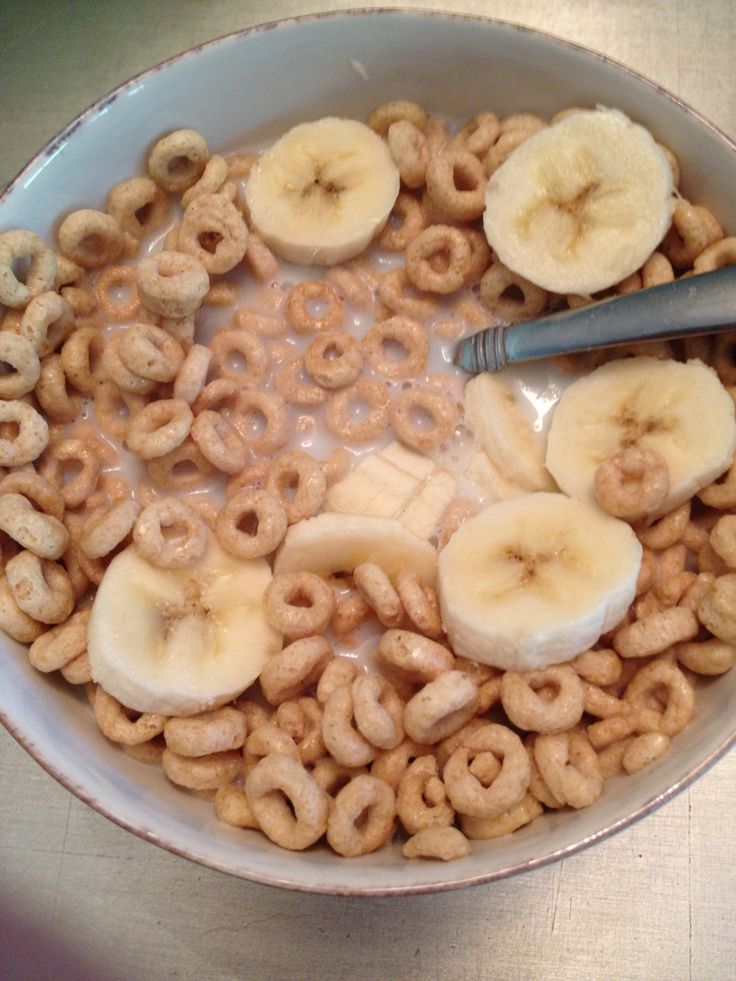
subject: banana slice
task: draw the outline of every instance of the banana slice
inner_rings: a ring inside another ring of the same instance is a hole
[[[715,479],[729,467],[736,448],[736,426],[733,401],[713,370],[696,359],[684,363],[647,357],[639,357],[609,362],[569,386],[554,409],[548,437],[546,463],[560,488],[569,495],[594,501],[593,487],[596,468],[608,456],[625,447],[636,446],[657,451],[668,462],[670,492],[658,513],[664,514],[676,507]]]
[[[378,452],[368,455],[350,472],[328,490],[324,506],[327,511],[397,518],[407,529],[420,537],[429,539],[436,532],[439,519],[457,490],[457,483],[450,473],[429,458],[394,442]]]
[[[554,490],[554,483],[544,464],[544,444],[534,433],[519,405],[509,384],[498,376],[485,373],[476,376],[466,384],[464,400],[466,424],[481,447],[506,480],[529,491]]]
[[[440,553],[438,568],[438,589],[445,630],[456,653],[503,669],[528,670],[569,659],[585,650],[622,619],[634,596],[643,549],[629,525],[602,513],[596,506],[558,494],[541,492],[494,504],[463,524]]]
[[[274,561],[274,574],[304,570],[326,577],[338,573],[351,573],[360,563],[371,562],[378,564],[391,579],[404,569],[414,570],[427,584],[433,584],[436,576],[437,554],[433,546],[407,529],[395,518],[325,512],[315,517],[298,522],[290,526]]]
[[[527,139],[492,176],[487,186],[484,225],[488,241],[504,264],[537,285],[556,293],[590,294],[613,285],[638,269],[660,242],[668,228],[674,206],[672,171],[664,154],[647,131],[614,109],[577,112]]]
[[[510,499],[529,493],[529,491],[520,485],[506,479],[484,451],[479,449],[471,458],[468,464],[465,476],[481,493],[483,502],[488,504]]]
[[[243,691],[256,679],[267,659],[281,648],[281,636],[269,626],[264,616],[263,595],[272,575],[265,559],[241,561],[226,554],[212,539],[204,556],[192,567],[178,570],[157,568],[144,560],[133,545],[114,558],[105,572],[94,601],[89,622],[88,649],[92,678],[123,704],[140,712],[154,712],[170,715],[187,715],[226,703]]]
[[[349,259],[362,251],[386,223],[399,191],[399,172],[391,157],[387,144],[367,126],[355,120],[327,117],[319,120],[294,126],[257,161],[250,174],[244,194],[252,226],[279,255],[292,262],[310,265],[331,265]]]

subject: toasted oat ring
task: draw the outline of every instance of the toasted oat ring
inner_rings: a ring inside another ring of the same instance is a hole
[[[715,270],[736,263],[736,235],[720,240],[710,245],[699,254],[694,261],[693,268],[694,273],[698,274]]]
[[[0,466],[11,467],[21,467],[36,460],[47,446],[49,437],[47,422],[32,406],[23,401],[13,400],[9,401],[0,401],[0,423],[14,424],[19,428],[15,436],[0,436]]]
[[[223,707],[218,709],[204,712],[185,718],[171,718],[166,721],[163,732],[168,749],[179,755],[189,757],[199,757],[213,753],[239,749],[245,744],[246,728],[245,717],[237,709],[230,707]]]
[[[352,691],[354,717],[359,732],[373,745],[386,750],[393,749],[401,743],[404,737],[402,722],[403,704],[397,692],[387,679],[378,674],[372,673],[367,674],[361,673],[353,680]]]
[[[359,377],[363,368],[363,358],[360,342],[344,330],[338,328],[323,331],[309,344],[304,355],[304,369],[321,386],[328,389],[337,389],[354,383]]]
[[[500,132],[500,123],[498,117],[493,112],[481,112],[465,123],[453,138],[452,145],[464,149],[477,156],[482,157],[494,143]]]
[[[410,837],[404,844],[402,848],[403,857],[409,859],[438,859],[444,861],[458,860],[468,855],[470,850],[470,843],[461,830],[451,826],[423,828]]]
[[[438,763],[434,755],[429,754],[417,758],[407,768],[401,778],[396,797],[397,812],[400,822],[408,834],[412,835],[423,829],[449,827],[454,821],[454,810],[448,801],[444,785],[438,774]]]
[[[114,322],[123,323],[132,319],[137,315],[140,308],[140,303],[136,283],[137,278],[135,269],[131,266],[118,265],[105,268],[98,277],[95,286],[95,290],[99,305],[106,319]]]
[[[423,186],[429,161],[429,152],[426,139],[422,130],[408,119],[402,119],[390,124],[387,133],[387,141],[391,155],[399,171],[401,182],[408,188],[415,189]]]
[[[316,460],[301,450],[295,450],[281,454],[269,466],[264,485],[265,489],[277,498],[284,508],[289,524],[308,518],[317,513],[324,499],[327,483],[323,468]]]
[[[0,529],[8,535],[22,547],[45,559],[59,559],[65,551],[70,536],[66,528],[58,517],[37,510],[31,502],[20,493],[12,492],[3,489],[0,493]],[[12,474],[2,482],[15,476]]]
[[[533,123],[531,116],[528,121],[523,125],[519,119],[519,124],[509,127],[506,120],[501,122],[500,133],[496,141],[490,146],[483,159],[484,171],[489,178],[510,155],[519,146],[535,133],[545,126],[541,119]]]
[[[344,311],[342,301],[333,287],[323,280],[306,280],[294,286],[289,292],[285,308],[286,317],[293,329],[299,334],[305,335],[317,331],[342,327],[344,320]]]
[[[80,209],[69,214],[62,222],[58,230],[57,236],[61,253],[83,268],[87,269],[100,267],[114,261],[122,253],[124,242],[124,235],[116,219],[107,213],[91,209]]]
[[[265,615],[269,623],[278,631],[290,639],[299,639],[320,634],[326,630],[335,608],[335,599],[333,590],[320,576],[307,572],[280,573],[273,577],[264,593]]]
[[[129,422],[132,414],[145,404],[142,397],[122,390],[108,379],[101,382],[97,387],[94,394],[95,410],[95,416],[97,423],[103,432],[118,439],[124,439],[127,433]]]
[[[356,586],[383,625],[392,628],[396,627],[401,623],[404,613],[400,599],[389,577],[378,564],[370,562],[358,564],[353,573],[354,580]]]
[[[544,811],[543,805],[536,799],[532,793],[528,792],[521,801],[499,816],[491,818],[480,818],[462,815],[460,819],[460,824],[463,834],[472,840],[489,840],[508,835],[538,818]]]
[[[244,761],[243,768],[245,777],[261,759],[273,753],[282,753],[300,762],[299,751],[294,741],[286,731],[279,728],[275,723],[272,719],[260,726],[248,736],[244,750]]]
[[[305,370],[303,358],[295,358],[281,365],[274,373],[273,378],[276,391],[287,403],[307,407],[315,407],[324,403],[328,397],[328,392],[320,385],[313,383]]]
[[[706,594],[701,600],[697,608],[697,615],[700,622],[715,636],[729,643],[736,643],[736,608],[733,601],[736,596],[736,573],[728,572],[717,577]],[[678,639],[685,640],[692,639],[693,635]]]
[[[448,148],[432,158],[426,168],[426,181],[429,198],[433,205],[439,209],[448,220],[463,221],[471,221],[479,217],[485,209],[485,189],[487,180],[482,163],[474,153],[459,147]]]
[[[236,401],[236,410],[230,420],[248,448],[258,455],[267,455],[273,453],[286,443],[289,437],[289,419],[284,401],[277,393],[251,388],[246,388],[239,391]],[[266,420],[263,429],[259,428],[260,419]]]
[[[675,607],[652,613],[645,618],[624,626],[617,630],[613,638],[613,647],[622,658],[646,657],[661,653],[674,644],[691,640],[697,635],[699,627],[698,620],[693,611],[684,607]]]
[[[312,775],[320,788],[333,798],[351,779],[359,775],[367,773],[366,768],[362,767],[353,768],[343,766],[328,756],[324,756],[313,766]]]
[[[109,739],[115,742],[128,745],[138,745],[154,738],[163,732],[167,716],[154,713],[142,713],[133,722],[128,715],[128,711],[122,704],[97,684],[92,704],[95,720],[102,733]]]
[[[140,377],[163,383],[173,381],[182,365],[185,356],[181,345],[169,334],[161,328],[152,324],[139,322],[131,325],[126,331],[122,332],[119,347],[120,358],[127,369]]]
[[[248,803],[262,831],[280,847],[292,850],[303,850],[316,842],[324,833],[327,827],[329,807],[329,798],[299,761],[280,753],[272,753],[262,759],[247,776],[245,786]]]
[[[191,201],[185,210],[179,230],[177,244],[179,250],[195,257],[210,275],[222,274],[231,270],[242,260],[245,253],[248,236],[248,230],[241,214],[224,193],[202,195]]]
[[[451,670],[440,675],[426,685],[409,700],[404,711],[404,730],[410,738],[421,745],[429,745],[439,742],[460,728],[474,716],[480,698],[478,687],[466,674],[456,670]]]
[[[676,201],[672,217],[671,227],[661,245],[662,250],[673,266],[679,269],[686,269],[692,266],[696,259],[714,240],[711,236],[710,224],[700,208],[681,198]]]
[[[332,654],[332,650],[326,639],[320,635],[296,640],[269,659],[261,672],[260,679],[261,688],[267,700],[273,705],[278,705],[300,695],[316,684]]]
[[[192,410],[183,400],[171,399],[165,399],[151,402],[134,415],[129,424],[126,439],[128,449],[142,460],[149,460],[164,456],[181,446],[189,434],[193,420]]]
[[[642,284],[642,288],[648,288],[666,283],[674,281],[674,273],[669,259],[661,252],[655,251],[647,260],[641,270]]]
[[[141,510],[141,504],[131,498],[116,501],[110,508],[86,526],[79,541],[79,546],[87,557],[93,559],[101,558],[109,554],[123,542],[131,533]]]
[[[381,276],[378,283],[378,292],[380,300],[392,312],[407,316],[420,321],[433,316],[437,313],[438,305],[429,293],[422,293],[414,288],[410,282],[405,268],[398,267],[388,271]]]
[[[105,378],[102,359],[105,345],[104,337],[96,327],[83,327],[76,330],[65,342],[59,355],[65,376],[78,392],[88,397],[93,397],[99,385]]]
[[[412,377],[425,370],[429,351],[429,340],[426,330],[418,323],[406,317],[394,316],[374,324],[365,335],[362,341],[362,346],[370,365],[375,372],[389,379],[403,379]],[[401,353],[398,358],[391,355],[390,351],[398,346]]]
[[[208,347],[200,344],[194,344],[187,353],[180,367],[174,382],[173,394],[175,398],[182,399],[190,405],[195,402],[205,385],[212,356]]]
[[[235,379],[244,385],[260,385],[267,380],[269,369],[269,360],[263,343],[255,333],[241,329],[221,330],[210,342],[213,366],[222,377]],[[244,367],[232,363],[234,356],[244,363]]]
[[[638,538],[646,548],[659,550],[666,549],[675,544],[680,542],[688,526],[691,512],[691,502],[687,501],[652,524],[636,529]]]
[[[429,226],[412,239],[406,250],[406,273],[412,284],[421,290],[435,293],[446,294],[460,289],[470,269],[471,261],[470,243],[460,230],[449,225],[438,224]],[[435,263],[439,263],[440,269],[435,268]]]
[[[71,615],[67,620],[53,627],[32,642],[29,651],[29,661],[36,670],[46,673],[64,668],[85,653],[87,645],[87,626],[90,611],[86,609]]]
[[[194,313],[200,306],[209,288],[209,276],[203,264],[193,256],[178,252],[163,251],[151,256],[142,258],[137,265],[137,286],[142,305],[151,311],[167,318],[184,318]]]
[[[732,668],[736,662],[736,646],[716,637],[703,641],[680,644],[674,649],[678,662],[688,669],[702,675],[711,676],[723,674]]]
[[[171,782],[192,790],[215,790],[222,786],[230,783],[239,776],[242,766],[242,757],[240,752],[236,750],[227,751],[196,757],[184,757],[165,747],[162,754],[161,761],[165,774]]]
[[[216,817],[222,822],[232,827],[258,829],[258,824],[248,804],[244,789],[235,782],[218,786],[213,803]]]
[[[314,697],[302,697],[297,699],[283,702],[278,706],[275,716],[277,726],[289,734],[298,749],[299,757],[304,765],[312,765],[325,756],[326,751],[322,737],[322,708]]]
[[[354,384],[334,393],[327,404],[325,412],[325,425],[329,432],[347,443],[365,443],[376,439],[384,432],[388,414],[388,395],[384,384],[372,379],[360,379]],[[357,417],[349,411],[357,403],[363,403],[368,406],[368,411],[361,417]]]
[[[356,270],[348,266],[336,265],[328,268],[325,273],[325,280],[335,288],[342,300],[350,303],[362,310],[370,310],[373,305],[374,296],[373,289],[370,282]]]
[[[522,320],[533,319],[544,311],[548,298],[547,292],[510,270],[498,260],[493,260],[480,281],[480,297],[482,304],[501,320],[511,323]]]
[[[584,707],[584,691],[582,683],[574,668],[567,664],[558,664],[532,671],[522,672],[505,671],[501,681],[501,701],[509,719],[518,728],[531,731],[542,732],[558,731],[571,728],[581,720]],[[551,687],[556,693],[550,702],[536,694],[537,689]]]
[[[157,384],[154,380],[142,377],[129,369],[124,363],[120,355],[120,347],[123,337],[123,332],[119,332],[107,339],[103,348],[101,358],[101,366],[104,373],[118,388],[135,395],[150,395],[156,388]]]
[[[8,636],[20,643],[29,644],[45,633],[48,627],[30,616],[21,609],[15,600],[6,576],[3,573],[0,577],[0,629]]]
[[[150,562],[162,568],[182,568],[194,562],[204,554],[209,538],[207,527],[198,515],[181,500],[174,498],[164,498],[149,504],[140,512],[133,529],[133,539],[141,555]]]
[[[437,595],[433,587],[423,582],[417,574],[410,570],[402,570],[396,577],[395,586],[405,612],[412,624],[423,634],[430,638],[436,638],[442,635],[442,626]]]
[[[594,478],[594,492],[597,503],[609,514],[631,521],[656,513],[666,499],[670,486],[668,466],[664,458],[654,450],[633,446],[622,449],[610,456],[597,467]]]
[[[147,470],[151,479],[158,487],[171,492],[185,492],[198,487],[214,473],[214,469],[191,439],[186,439],[182,444],[171,452],[147,462]]]
[[[280,544],[286,532],[287,526],[287,519],[283,508],[274,496],[265,491],[243,490],[231,497],[216,517],[215,532],[219,542],[226,551],[238,558],[248,559],[268,555]],[[254,525],[253,534],[241,529],[243,525]]]
[[[40,558],[27,550],[23,550],[5,564],[5,573],[14,599],[20,609],[29,616],[42,623],[56,624],[66,620],[73,610],[76,599],[68,573],[61,565],[53,561]]]
[[[380,136],[386,136],[391,125],[399,120],[410,120],[418,129],[423,131],[427,125],[428,119],[426,112],[419,104],[409,100],[391,100],[378,106],[373,110],[368,118],[367,124]]]
[[[339,791],[329,812],[327,824],[327,841],[334,851],[346,857],[355,857],[373,852],[391,840],[394,832],[396,807],[394,793],[386,783],[369,775],[358,775]]]
[[[31,298],[22,315],[18,332],[32,343],[41,358],[46,356],[58,347],[68,336],[75,327],[75,317],[71,304],[63,297],[56,293],[48,291],[39,294]]]
[[[322,734],[327,750],[338,763],[351,767],[363,766],[371,762],[377,754],[377,748],[362,735],[354,724],[354,703],[351,683],[334,687],[323,704]]]
[[[229,166],[227,160],[221,156],[214,154],[209,157],[199,180],[184,192],[181,199],[181,206],[186,209],[193,200],[205,194],[214,194],[221,190],[229,175]]]
[[[659,692],[664,692],[663,711],[658,721],[657,730],[671,736],[685,728],[693,718],[695,708],[694,691],[685,674],[679,669],[674,661],[662,660],[653,660],[639,669],[627,686],[624,700],[634,706],[641,703],[646,707],[649,697],[659,698]]]
[[[453,808],[461,814],[484,818],[499,816],[521,801],[529,788],[530,768],[527,752],[518,736],[508,727],[493,723],[489,723],[470,733],[450,756],[443,769],[443,778],[448,798]],[[489,784],[480,776],[474,776],[472,764],[473,759],[484,753],[491,753],[502,762],[497,776],[492,776]]]
[[[246,452],[239,434],[226,418],[220,414],[211,410],[203,410],[195,417],[191,427],[191,437],[207,460],[220,471],[231,475],[241,473],[246,463]]]
[[[0,496],[11,493],[21,495],[33,504],[35,508],[61,521],[64,515],[65,506],[58,489],[38,473],[30,470],[18,470],[7,474],[0,479]]]
[[[163,226],[169,214],[170,204],[167,195],[148,177],[136,177],[115,185],[108,194],[106,204],[107,211],[117,222],[124,233],[139,241],[147,235]]]
[[[389,629],[383,633],[379,642],[377,653],[380,658],[412,683],[424,684],[433,680],[443,673],[453,669],[455,660],[449,649],[424,636],[407,630]]]
[[[181,129],[172,132],[155,143],[148,157],[148,170],[151,177],[162,189],[171,193],[181,194],[196,183],[204,170],[209,154],[207,143],[202,135],[192,129]]]
[[[257,233],[251,231],[248,237],[244,258],[255,278],[260,282],[265,282],[277,276],[279,269],[279,264],[275,255]]]
[[[378,248],[393,252],[401,252],[405,250],[410,242],[427,226],[427,218],[418,200],[412,195],[405,191],[401,191],[394,204],[386,224],[375,239],[375,243]]]
[[[580,654],[573,659],[570,664],[576,672],[584,681],[594,685],[605,686],[615,684],[622,675],[622,661],[613,649],[591,649]]]
[[[567,732],[546,733],[538,736],[534,743],[534,755],[542,778],[556,799],[562,803],[577,809],[591,805],[599,798],[603,788],[603,778],[596,752],[585,737],[574,730]]]
[[[31,341],[19,334],[2,331],[0,335],[0,363],[8,366],[14,370],[0,374],[0,399],[19,399],[33,390],[40,376],[41,370],[41,364],[35,348]]]
[[[398,393],[391,402],[388,412],[389,421],[400,440],[407,445],[421,452],[430,452],[437,449],[451,437],[458,420],[458,410],[454,401],[443,393],[429,389],[410,388]]]
[[[57,270],[57,259],[55,253],[37,236],[28,230],[10,230],[0,234],[0,302],[9,308],[20,309],[26,307],[32,298],[53,288]],[[23,281],[19,280],[14,272],[16,261],[29,258],[29,266]]]
[[[707,506],[721,510],[736,507],[736,459],[726,473],[703,489],[697,492],[697,497]]]

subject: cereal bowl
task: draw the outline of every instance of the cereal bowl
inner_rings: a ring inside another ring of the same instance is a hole
[[[489,107],[500,114],[535,112],[546,118],[577,104],[614,106],[639,121],[676,152],[683,165],[682,193],[710,207],[727,229],[736,228],[736,207],[731,190],[736,179],[736,147],[684,105],[637,75],[593,53],[533,31],[475,18],[402,11],[359,11],[285,21],[211,42],[142,74],[94,104],[35,157],[0,199],[0,228],[26,228],[51,241],[58,217],[82,207],[102,208],[111,185],[145,171],[145,152],[161,134],[182,126],[199,130],[217,151],[267,144],[295,123],[328,115],[365,119],[375,106],[393,98],[413,99],[443,117],[461,120]],[[733,672],[698,689],[698,712],[686,730],[674,737],[671,752],[654,765],[631,776],[614,776],[596,805],[577,811],[551,811],[512,835],[474,843],[470,855],[448,864],[406,861],[399,842],[357,859],[341,859],[319,846],[300,853],[284,851],[255,832],[230,828],[216,820],[210,803],[176,788],[159,771],[133,760],[100,736],[83,695],[56,676],[40,676],[30,665],[22,646],[4,640],[0,705],[3,722],[33,757],[72,792],[121,826],[176,853],[222,871],[272,885],[333,894],[389,895],[432,891],[494,880],[559,859],[633,822],[688,785],[735,742],[736,731],[729,712],[736,696]]]

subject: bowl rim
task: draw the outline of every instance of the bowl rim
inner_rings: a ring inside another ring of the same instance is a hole
[[[55,780],[85,804],[122,829],[173,854],[221,872],[263,885],[311,894],[365,897],[392,897],[444,892],[497,881],[546,866],[578,853],[628,827],[650,814],[695,782],[736,744],[736,730],[725,737],[710,753],[679,780],[631,812],[577,841],[528,860],[457,879],[390,886],[319,884],[234,868],[193,848],[184,847],[165,835],[135,824],[119,816],[69,775],[50,762],[28,733],[0,705],[0,722],[21,747]],[[689,104],[646,75],[597,50],[542,30],[499,18],[419,7],[386,7],[376,6],[317,12],[272,20],[215,37],[171,56],[137,73],[91,103],[44,144],[0,192],[0,207],[16,186],[41,160],[50,156],[82,125],[110,105],[123,93],[171,65],[194,57],[201,52],[254,35],[286,29],[306,22],[364,17],[411,17],[471,22],[533,36],[610,66],[644,84],[697,120],[736,153],[736,141]]]

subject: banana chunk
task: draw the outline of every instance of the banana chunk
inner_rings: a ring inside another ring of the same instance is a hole
[[[568,660],[585,650],[621,620],[634,597],[643,549],[629,525],[603,513],[593,505],[558,494],[541,492],[493,504],[463,524],[440,553],[438,567],[438,591],[445,630],[455,653],[502,669],[528,670]]]
[[[399,191],[400,176],[386,143],[367,126],[359,121],[334,117],[325,118],[295,126],[277,141],[254,165],[246,185],[245,196],[252,226],[275,252],[289,261],[309,265],[330,265],[347,260],[361,252],[386,223]]]
[[[88,627],[88,649],[92,678],[125,706],[140,712],[153,712],[169,715],[188,715],[224,704],[245,690],[257,677],[268,658],[280,650],[282,638],[265,620],[263,596],[272,574],[265,559],[239,560],[227,555],[212,538],[202,559],[187,569],[163,569],[146,562],[133,544],[115,557],[106,570],[94,600]]]
[[[619,282],[642,265],[662,239],[669,226],[674,206],[672,171],[664,154],[647,131],[616,110],[606,109],[578,112],[532,136],[514,151],[488,182],[483,226],[489,242],[505,266],[553,293],[591,294]]]
[[[635,446],[656,451],[665,459],[669,470],[670,491],[657,514],[666,514],[715,479],[729,467],[736,448],[736,425],[733,401],[713,370],[696,359],[683,363],[646,357],[610,361],[569,386],[554,409],[547,444],[546,464],[561,489],[568,495],[593,501],[595,470],[606,458],[623,448]]]
[[[433,546],[407,529],[395,518],[326,512],[314,517],[298,522],[290,526],[275,558],[274,573],[306,571],[327,577],[337,573],[350,573],[359,565],[366,562],[377,563],[392,580],[403,569],[415,571],[426,583],[433,584],[436,578],[437,554]]]

